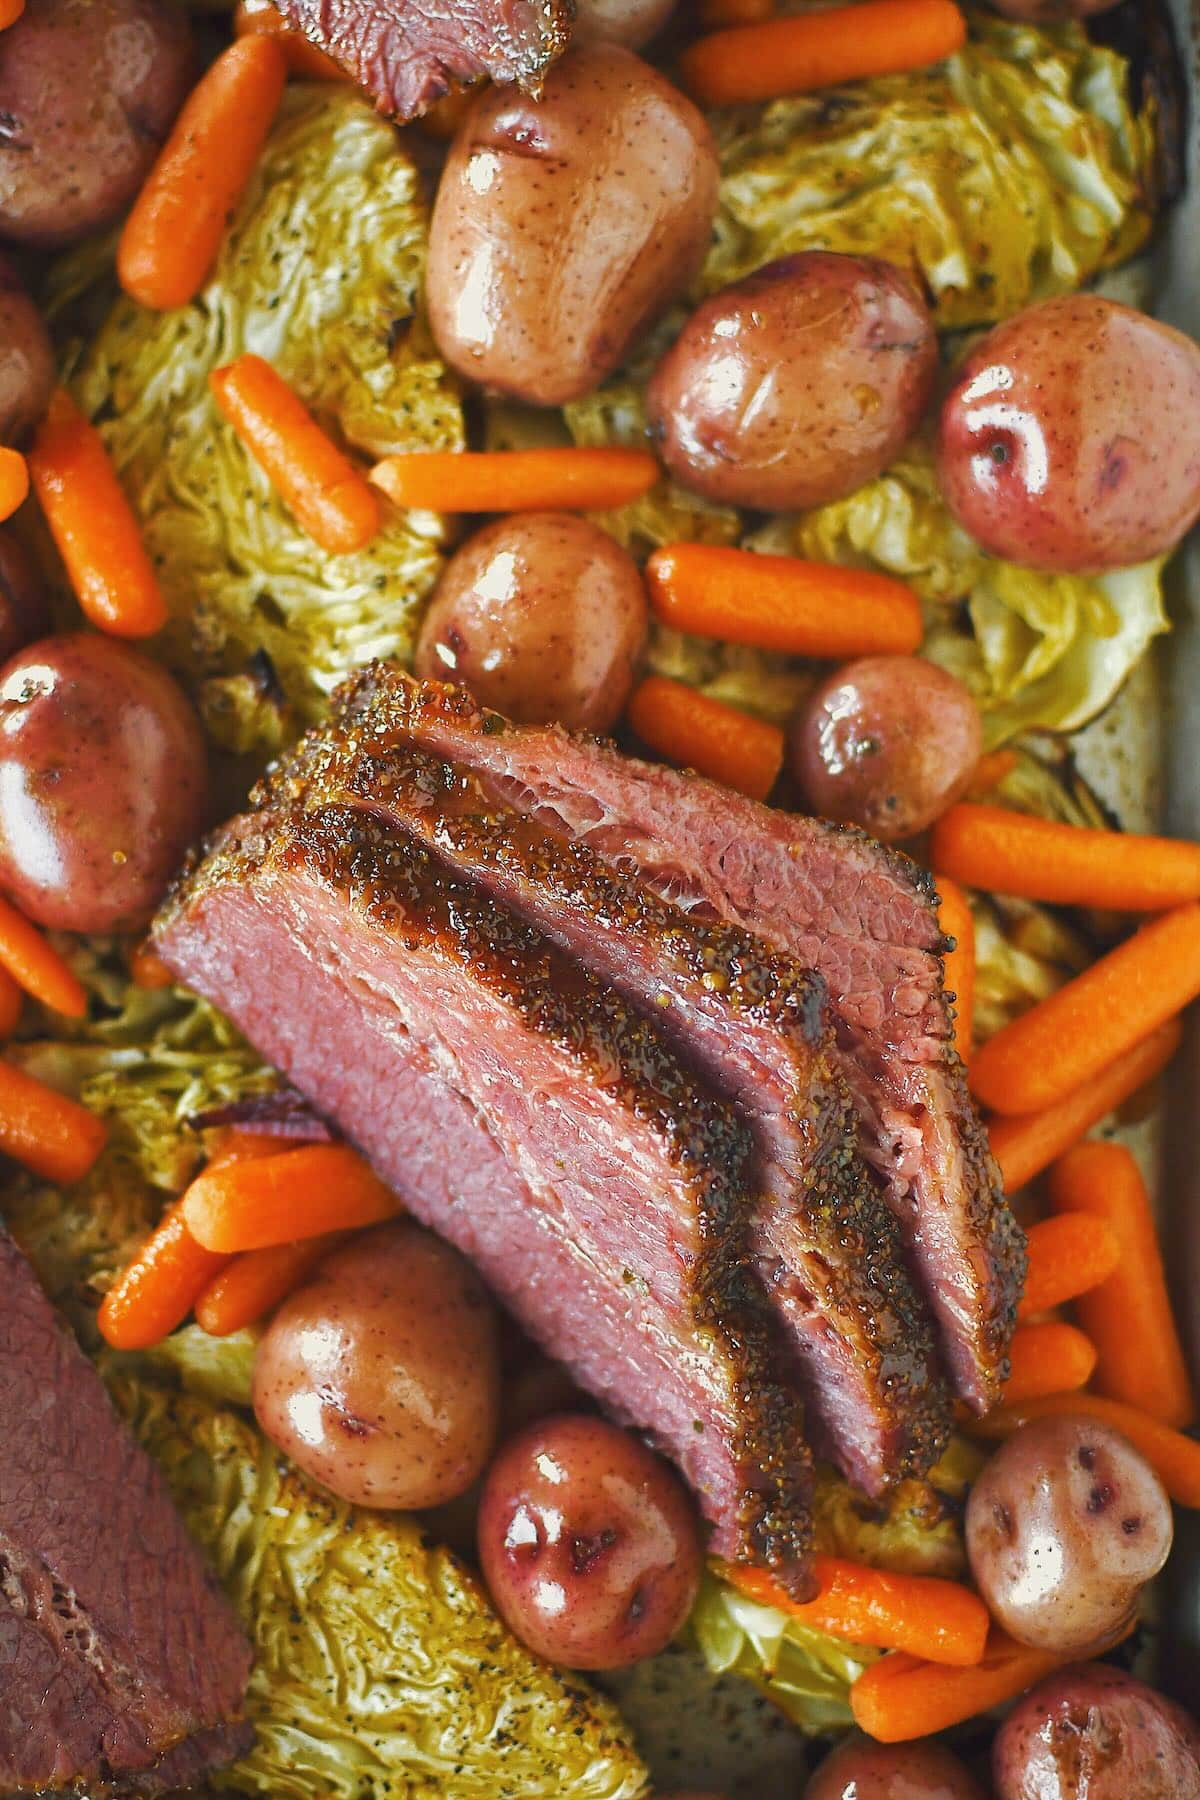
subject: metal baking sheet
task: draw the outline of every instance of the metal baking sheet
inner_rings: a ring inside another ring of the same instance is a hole
[[[1171,568],[1170,596],[1176,628],[1166,649],[1165,824],[1173,834],[1200,840],[1200,533],[1196,533]],[[1200,1160],[1197,1122],[1200,1111],[1200,1019],[1195,1010],[1170,1086],[1162,1209],[1163,1230],[1196,1378],[1200,1381]],[[1187,136],[1187,189],[1168,220],[1158,254],[1156,311],[1191,335],[1200,335],[1200,3],[1196,0],[1171,0],[1193,100]],[[1200,1703],[1200,1515],[1180,1513],[1177,1546],[1166,1583],[1163,1645],[1159,1678],[1163,1686],[1195,1709]]]

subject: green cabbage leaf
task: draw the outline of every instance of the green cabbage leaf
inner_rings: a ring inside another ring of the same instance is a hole
[[[1133,115],[1126,94],[1127,66],[1117,54],[1091,43],[1079,24],[1027,25],[975,13],[964,51],[925,71],[890,76],[716,116],[723,168],[716,240],[703,272],[701,288],[708,293],[781,255],[816,248],[878,255],[909,269],[930,294],[941,328],[988,324],[1050,294],[1075,289],[1101,269],[1126,259],[1146,241],[1152,222],[1153,115]]]
[[[426,216],[420,177],[392,127],[349,89],[290,86],[256,175],[232,222],[210,280],[190,306],[155,314],[122,296],[78,359],[72,383],[85,409],[99,424],[160,575],[171,616],[162,651],[168,661],[195,686],[209,732],[231,750],[276,749],[282,730],[257,703],[245,666],[263,651],[299,719],[317,716],[329,691],[349,668],[373,657],[408,654],[421,602],[439,573],[445,526],[435,514],[391,512],[378,538],[357,554],[331,556],[307,537],[215,406],[207,384],[210,371],[246,351],[260,353],[282,373],[333,435],[366,460],[394,451],[460,448],[464,438],[459,400],[417,311],[426,247]],[[57,289],[68,297],[80,284],[70,260],[56,272]]]
[[[435,1546],[412,1519],[350,1507],[306,1484],[245,1419],[191,1395],[116,1375],[114,1396],[166,1476],[182,1515],[228,1591],[256,1650],[247,1704],[258,1738],[249,1756],[216,1778],[217,1785],[281,1800],[527,1800],[569,1794],[579,1800],[636,1800],[647,1791],[646,1773],[613,1706],[583,1683],[535,1659],[498,1623],[476,1581],[451,1553]]]

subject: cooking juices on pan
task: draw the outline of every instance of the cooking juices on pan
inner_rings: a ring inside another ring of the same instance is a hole
[[[571,1669],[616,1669],[659,1652],[721,1592],[858,1661],[845,1712],[859,1725],[813,1776],[812,1794],[980,1791],[938,1732],[1025,1694],[995,1740],[993,1783],[1002,1800],[1122,1790],[1200,1794],[1197,1729],[1170,1703],[1096,1659],[1127,1638],[1173,1540],[1173,1504],[1200,1504],[1194,1407],[1142,1180],[1126,1152],[1077,1141],[1167,1061],[1200,978],[1200,860],[1189,848],[1015,812],[972,666],[931,660],[938,621],[897,573],[764,553],[746,515],[834,506],[885,474],[928,422],[941,495],[974,545],[1049,578],[1102,577],[1167,554],[1200,513],[1200,352],[1182,335],[1095,294],[1059,294],[995,324],[941,384],[936,293],[890,259],[792,246],[722,286],[706,276],[731,106],[921,69],[960,52],[968,26],[950,0],[875,0],[812,18],[748,0],[708,0],[705,36],[665,0],[491,4],[400,17],[368,0],[239,6],[236,39],[202,72],[183,13],[148,0],[34,1],[0,32],[0,98],[21,141],[0,145],[0,236],[47,249],[122,223],[116,266],[131,321],[210,307],[223,322],[207,378],[214,445],[325,559],[330,605],[398,519],[491,512],[446,562],[404,669],[373,662],[344,685],[243,806],[200,850],[200,833],[244,799],[246,770],[210,753],[222,706],[204,689],[204,726],[166,666],[219,656],[219,618],[180,602],[129,463],[109,457],[112,419],[55,383],[46,326],[8,264],[0,281],[0,511],[34,492],[90,631],[48,600],[45,560],[21,518],[0,543],[0,949],[0,1143],[42,1181],[97,1183],[131,1147],[89,1110],[88,1053],[107,1031],[137,1068],[138,1017],[168,1018],[177,976],[216,1005],[296,1088],[205,1104],[204,1166],[158,1180],[171,1200],[143,1242],[76,1282],[111,1349],[142,1358],[193,1316],[213,1345],[262,1331],[242,1404],[320,1503],[466,1519],[497,1614],[530,1652]],[[157,1483],[6,1236],[17,1447],[1,1464],[0,1669],[21,1729],[0,1740],[0,1787],[183,1785],[244,1753],[247,1652]],[[356,80],[402,119],[438,103],[447,86],[491,78],[427,128],[445,139],[421,293],[437,348],[499,433],[473,450],[414,451],[401,427],[368,458],[344,410],[275,365],[286,323],[248,330],[215,299],[231,216],[273,198],[256,187],[290,72]],[[1060,989],[996,1031],[981,897],[1155,917]],[[1000,1446],[971,1476],[952,1566],[891,1568],[829,1548],[828,1488],[890,1520],[897,1483],[932,1497],[955,1427]],[[788,657],[799,705],[755,715],[654,665],[670,631],[682,642]],[[500,420],[548,420],[618,373],[635,394],[628,443],[567,447],[551,427],[510,453]],[[91,1397],[90,1468],[120,1467],[111,1563],[77,1553],[97,1525],[93,1495],[58,1537],[48,1474],[82,1492],[75,1399]],[[1052,1216],[1022,1231],[1003,1191],[1051,1166]],[[68,1719],[31,1702],[55,1679],[74,1695]],[[1136,1372],[1120,1354],[1123,1318],[1146,1340]],[[147,1539],[168,1547],[169,1575],[146,1571]],[[255,1675],[249,1705],[266,1730],[272,1700]],[[694,520],[687,542],[650,519]],[[283,701],[260,657],[258,693]]]

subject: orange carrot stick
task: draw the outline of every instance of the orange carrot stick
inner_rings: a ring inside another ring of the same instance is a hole
[[[1052,995],[1011,1022],[979,1049],[972,1066],[972,1085],[987,1107],[1005,1114],[1028,1113],[1057,1103],[1200,995],[1200,904],[1194,903],[1156,917]]]
[[[290,73],[302,78],[341,82],[349,80],[346,73],[336,61],[308,40],[301,31],[291,27],[270,0],[241,0],[235,9],[233,22],[235,37],[258,35],[274,37],[284,51]]]
[[[26,0],[0,0],[0,29],[6,28],[16,22],[22,15],[25,9]]]
[[[1050,903],[1085,906],[1120,911],[1158,911],[1200,898],[1200,845],[1161,837],[1090,829],[1019,813],[999,806],[963,803],[950,808],[933,826],[930,855],[933,866],[969,886]]]
[[[195,1238],[207,1248],[230,1253],[264,1248],[381,1221],[395,1214],[400,1203],[357,1153],[343,1145],[310,1145],[251,1161],[238,1161],[214,1168],[212,1162],[194,1181],[183,1198],[184,1215]]]
[[[943,934],[955,940],[955,947],[943,958],[946,991],[955,995],[955,1045],[964,1060],[969,1058],[972,1049],[975,978],[975,931],[973,918],[966,894],[956,882],[938,872],[935,878],[940,898],[939,921]]]
[[[1076,1413],[1105,1423],[1126,1436],[1155,1469],[1173,1501],[1182,1506],[1200,1510],[1200,1442],[1119,1401],[1090,1393],[1075,1392],[1035,1398],[1011,1407],[1003,1407],[970,1423],[970,1434],[988,1439],[1004,1439],[1030,1420]]]
[[[918,598],[905,584],[882,574],[782,556],[765,556],[734,548],[680,542],[654,551],[645,568],[651,608],[662,622],[684,632],[781,652],[833,659],[869,653],[914,651],[922,641],[923,629]]]
[[[861,4],[769,20],[713,33],[684,49],[679,60],[685,86],[703,106],[725,106],[801,93],[880,75],[918,69],[932,65],[961,48],[966,38],[965,20],[952,0],[862,0]]]
[[[136,946],[130,954],[129,963],[130,976],[134,986],[147,991],[160,990],[172,985],[175,979],[172,972],[158,955],[147,939]]]
[[[694,770],[758,800],[765,799],[778,777],[784,756],[784,735],[780,729],[673,680],[651,675],[639,684],[628,703],[627,714],[630,725],[647,746],[667,760]]]
[[[72,1017],[82,1017],[87,1011],[87,997],[84,989],[61,956],[35,926],[10,902],[0,896],[0,964],[24,990],[51,1009]]]
[[[208,1157],[204,1172],[217,1170],[238,1162],[276,1158],[289,1153],[279,1138],[268,1133],[227,1127],[220,1134]]]
[[[305,532],[330,554],[347,554],[362,549],[380,530],[380,502],[357,469],[327,435],[283,378],[261,357],[248,353],[210,374],[210,384],[220,410],[270,480]]]
[[[792,1601],[765,1570],[732,1564],[723,1571],[729,1581],[752,1598],[779,1609],[819,1630],[862,1644],[910,1651],[936,1662],[961,1666],[977,1663],[983,1655],[989,1623],[986,1607],[976,1595],[958,1582],[927,1576],[891,1573],[832,1556],[818,1555],[812,1560],[820,1591],[813,1600],[802,1603]]]
[[[661,474],[654,458],[645,451],[616,448],[553,447],[526,451],[413,453],[386,457],[373,468],[370,479],[399,507],[447,512],[508,512],[554,510],[603,510],[618,507],[641,497],[653,487]]]
[[[33,486],[84,613],[96,627],[117,636],[139,638],[154,634],[166,621],[167,613],[156,575],[142,541],[140,531],[101,438],[64,389],[57,389],[36,434],[27,462]]]
[[[1049,1394],[1062,1393],[1087,1386],[1097,1362],[1096,1346],[1084,1332],[1065,1322],[1050,1320],[1022,1325],[1014,1334],[1010,1349],[1010,1375],[1003,1391],[1003,1405],[1011,1406]]]
[[[164,311],[187,304],[201,288],[216,258],[227,224],[250,178],[278,106],[289,67],[285,53],[275,38],[255,35],[237,40],[217,57],[189,96],[122,229],[116,263],[122,288],[144,306]]]
[[[1004,780],[1018,765],[1018,756],[1013,750],[1007,748],[983,754],[976,765],[967,791],[970,798],[976,799],[990,792]]]
[[[1079,1320],[1099,1351],[1094,1387],[1102,1395],[1129,1404],[1170,1426],[1187,1426],[1195,1417],[1195,1400],[1171,1306],[1157,1231],[1146,1187],[1134,1158],[1124,1146],[1094,1141],[1077,1146],[1053,1168],[1050,1183],[1051,1204],[1057,1214],[1084,1214],[1107,1222],[1118,1242],[1121,1254],[1114,1270],[1104,1281],[1079,1297],[1076,1307]],[[1005,1394],[1006,1405],[1018,1397]]]
[[[130,1351],[150,1348],[164,1339],[186,1319],[200,1295],[230,1260],[201,1247],[188,1230],[181,1201],[174,1204],[104,1298],[98,1313],[98,1327],[106,1342],[113,1348]]]
[[[989,1145],[1001,1168],[1007,1193],[1015,1193],[1078,1142],[1091,1128],[1163,1071],[1177,1050],[1182,1036],[1181,1021],[1176,1017],[1167,1021],[1053,1106],[1031,1114],[988,1120]]]
[[[103,1122],[89,1110],[6,1061],[0,1060],[0,1150],[48,1181],[66,1185],[78,1180],[90,1170],[104,1145],[107,1134]]]
[[[0,519],[7,519],[15,513],[27,497],[30,485],[29,469],[25,458],[20,452],[10,448],[0,446]]]
[[[1030,1226],[1027,1233],[1028,1272],[1017,1316],[1027,1318],[1074,1299],[1110,1276],[1120,1257],[1120,1244],[1108,1222],[1083,1212],[1062,1213]]]
[[[1013,1699],[1073,1658],[1061,1653],[1024,1647],[993,1627],[981,1662],[971,1668],[950,1668],[900,1652],[883,1658],[862,1672],[851,1688],[850,1704],[856,1722],[862,1730],[881,1742],[902,1742],[935,1734]]]
[[[700,20],[705,29],[714,30],[729,26],[757,23],[772,17],[776,11],[775,0],[701,0],[700,11]]]
[[[11,1036],[20,1020],[24,999],[24,992],[20,986],[2,965],[0,965],[0,1038],[7,1038]]]
[[[345,1240],[347,1234],[338,1233],[246,1252],[234,1257],[214,1278],[196,1300],[194,1309],[197,1322],[210,1336],[225,1337],[259,1321],[274,1311],[314,1271],[320,1262]]]

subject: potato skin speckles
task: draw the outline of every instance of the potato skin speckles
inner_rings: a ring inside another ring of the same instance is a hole
[[[995,328],[971,351],[941,411],[937,468],[945,497],[961,524],[992,554],[1043,570],[1088,573],[1134,565],[1168,552],[1200,515],[1200,348],[1179,332],[1137,311],[1094,295],[1076,294],[1047,301]]]

